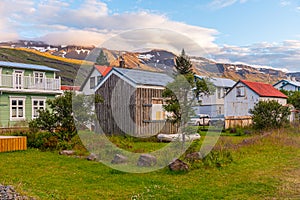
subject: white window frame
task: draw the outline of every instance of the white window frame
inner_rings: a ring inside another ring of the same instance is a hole
[[[10,101],[10,121],[22,121],[26,119],[26,97],[11,96],[9,97]],[[18,112],[18,101],[21,100],[23,101],[23,117],[18,117],[19,113]],[[16,117],[12,117],[12,101],[15,100],[17,101],[17,106],[16,104],[17,108],[16,113]]]
[[[34,101],[39,101],[37,102],[43,101],[43,108],[40,108],[39,103],[38,104],[38,110],[43,109],[45,110],[46,108],[46,97],[33,97],[31,98],[32,102],[31,100],[32,115],[32,119],[35,119],[37,116],[35,118],[34,113]]]
[[[24,87],[24,70],[15,69],[13,72],[13,88],[17,89],[23,89]],[[21,72],[22,73],[21,76],[21,84],[17,86],[20,86],[17,88],[16,79],[16,72]]]
[[[45,72],[37,71],[33,71],[33,82],[35,86],[43,88],[44,86],[45,83],[46,85],[46,76]],[[36,78],[35,75],[38,74],[37,80],[36,82]],[[43,76],[41,79],[40,74],[43,74]]]

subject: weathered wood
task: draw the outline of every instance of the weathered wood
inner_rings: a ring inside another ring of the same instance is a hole
[[[21,136],[0,136],[0,152],[6,152],[13,151],[26,150],[27,148],[27,137]]]
[[[250,126],[253,122],[252,117],[250,116],[238,116],[240,117],[228,116],[230,117],[225,117],[225,129],[239,127],[243,127]]]
[[[96,92],[96,93],[102,97],[104,101],[96,105],[96,111],[99,123],[101,128],[105,134],[129,134],[139,136],[156,135],[160,133],[177,133],[177,126],[175,126],[169,122],[161,121],[151,121],[151,115],[153,102],[162,102],[162,95],[163,89],[160,87],[157,88],[153,87],[139,87],[135,88],[119,77],[113,74],[106,80]],[[117,95],[111,95],[116,93],[113,91],[117,88]],[[113,107],[117,108],[114,111]]]

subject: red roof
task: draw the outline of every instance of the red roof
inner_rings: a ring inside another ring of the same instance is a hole
[[[288,98],[287,96],[278,90],[273,87],[272,85],[264,83],[256,82],[252,82],[244,80],[240,80],[240,82],[244,83],[244,84],[260,96],[263,97],[273,97],[284,98]]]
[[[61,85],[61,90],[66,91],[79,91],[80,90],[80,86],[75,86]]]
[[[106,66],[95,65],[95,68],[100,72],[103,77],[105,77],[112,69],[112,67]]]

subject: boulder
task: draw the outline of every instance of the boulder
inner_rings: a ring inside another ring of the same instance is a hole
[[[189,167],[188,164],[187,164],[184,162],[178,159],[176,159],[172,161],[169,165],[169,169],[172,171],[188,171]]]
[[[90,161],[94,161],[98,160],[98,156],[96,154],[92,153],[86,158],[86,159]]]
[[[140,156],[138,160],[137,165],[141,167],[150,167],[156,165],[157,161],[156,157],[152,155],[148,154],[144,154],[140,155]]]
[[[60,151],[59,154],[62,155],[67,155],[68,156],[75,155],[75,151],[71,150],[62,150],[64,151]]]
[[[120,164],[125,163],[129,160],[128,159],[127,157],[120,154],[116,154],[114,157],[114,159],[110,162],[113,164]]]
[[[168,142],[181,141],[179,142],[183,141],[183,135],[181,134],[158,134],[157,137],[159,141]],[[195,140],[200,139],[201,136],[197,133],[193,134],[185,134],[184,139],[185,137],[185,141],[191,141]]]

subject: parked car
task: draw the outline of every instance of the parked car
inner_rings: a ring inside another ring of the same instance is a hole
[[[224,126],[225,124],[225,119],[224,115],[218,115],[214,117],[212,117],[210,123],[211,121],[211,125],[216,126]]]
[[[211,122],[210,116],[205,114],[199,114],[195,116],[190,119],[189,123],[190,125],[199,126],[209,126],[210,124],[210,120]]]

